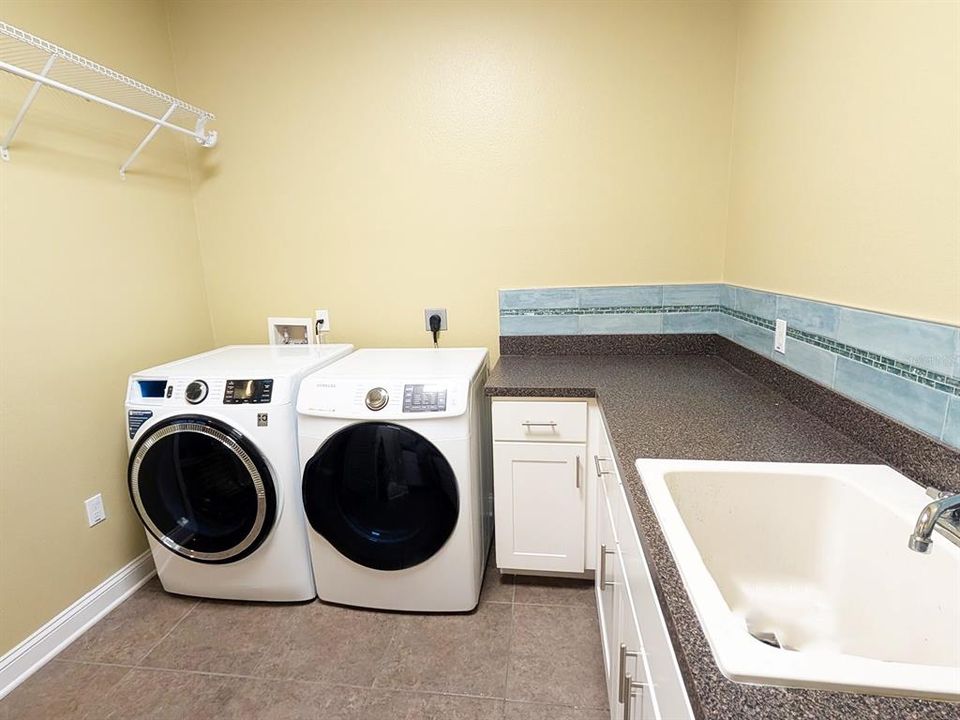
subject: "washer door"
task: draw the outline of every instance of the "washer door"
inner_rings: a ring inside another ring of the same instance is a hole
[[[275,485],[264,458],[248,439],[230,425],[202,416],[175,416],[152,427],[134,447],[128,468],[129,491],[135,508],[147,530],[161,543],[175,553],[197,562],[220,563],[236,561],[250,554],[266,539],[276,519],[277,502]]]
[[[433,556],[445,543],[455,528],[459,513],[459,495],[455,475],[447,460],[433,444],[410,429],[389,423],[365,422],[344,428],[330,437],[306,464],[303,479],[303,496],[306,515],[312,527],[344,556],[361,565],[380,570],[398,570],[415,566]]]

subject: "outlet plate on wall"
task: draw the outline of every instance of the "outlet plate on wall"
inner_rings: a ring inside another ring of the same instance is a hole
[[[447,324],[447,310],[444,308],[426,308],[424,311],[424,329],[429,332],[430,330],[429,320],[431,316],[435,314],[439,315],[441,319],[440,328],[441,331],[445,331],[448,329]]]
[[[99,493],[94,496],[85,500],[85,507],[89,526],[93,527],[106,519],[105,509],[103,503],[102,494]]]
[[[330,317],[328,309],[317,309],[315,312],[315,331],[316,329],[316,321],[322,320],[323,322],[320,328],[320,332],[330,332]]]
[[[777,319],[775,323],[774,350],[779,353],[785,354],[785,344],[787,333],[787,324],[785,320]]]

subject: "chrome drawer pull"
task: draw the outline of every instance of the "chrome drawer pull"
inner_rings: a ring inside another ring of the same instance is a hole
[[[619,702],[623,703],[627,702],[626,698],[628,681],[629,675],[626,674],[626,657],[639,658],[639,652],[628,652],[626,644],[621,643],[619,649],[619,677],[618,698]]]
[[[526,428],[539,427],[548,427],[555,428],[557,425],[557,423],[553,421],[547,422],[537,422],[525,421],[520,424]]]
[[[615,550],[608,550],[605,544],[601,544],[600,549],[599,566],[599,575],[600,577],[599,588],[601,592],[614,585],[614,583],[606,580],[606,556],[609,554],[615,554]]]
[[[625,681],[625,685],[628,689],[626,692],[623,703],[624,707],[623,720],[631,720],[631,712],[632,700],[635,695],[634,690],[646,688],[646,684],[633,681],[632,676],[626,675],[624,679]]]
[[[601,458],[596,455],[594,457],[597,477],[613,474],[613,471],[606,471],[602,470],[601,464],[601,460],[606,461],[610,458]]]

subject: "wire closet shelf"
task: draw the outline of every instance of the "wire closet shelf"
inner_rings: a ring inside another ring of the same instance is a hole
[[[216,118],[213,114],[11,25],[0,21],[0,69],[33,82],[13,122],[0,141],[0,156],[4,161],[10,158],[9,147],[40,89],[45,86],[130,114],[152,124],[152,128],[119,168],[122,176],[141,152],[162,127],[189,136],[204,147],[213,147],[217,141],[217,132],[206,128],[207,122]]]

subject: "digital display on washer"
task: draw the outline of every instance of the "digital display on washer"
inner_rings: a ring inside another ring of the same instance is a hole
[[[223,404],[270,403],[273,385],[273,379],[228,379],[226,383]]]
[[[402,412],[406,413],[429,412],[441,412],[446,410],[447,387],[445,385],[405,384],[404,389]]]

